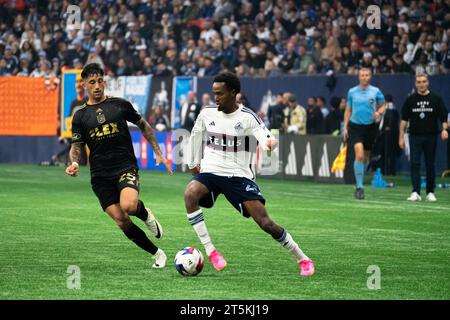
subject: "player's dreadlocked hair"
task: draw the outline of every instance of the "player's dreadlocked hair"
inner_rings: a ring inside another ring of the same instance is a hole
[[[89,76],[97,74],[98,76],[102,76],[104,75],[104,71],[101,66],[97,63],[90,63],[84,67],[82,73],[81,71],[81,75],[82,79],[87,79]]]
[[[225,86],[230,90],[234,90],[236,94],[240,92],[240,81],[238,77],[234,74],[229,72],[225,72],[218,75],[214,78],[213,82],[221,82],[225,83]]]

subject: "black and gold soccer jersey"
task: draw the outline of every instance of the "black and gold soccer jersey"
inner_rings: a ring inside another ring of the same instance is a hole
[[[116,175],[130,168],[137,168],[137,162],[134,152],[130,133],[128,128],[127,121],[129,121],[136,124],[141,118],[129,101],[119,98],[112,98],[108,97],[105,101],[92,105],[85,104],[83,108],[77,111],[74,116],[72,122],[72,143],[86,143],[90,149],[89,160],[90,164],[91,176],[111,176]]]

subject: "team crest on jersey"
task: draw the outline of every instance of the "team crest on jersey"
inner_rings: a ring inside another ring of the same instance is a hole
[[[78,133],[72,133],[72,138],[73,140],[77,140],[81,138],[81,135]]]
[[[234,128],[238,134],[239,133],[242,132],[244,130],[243,125],[241,122],[238,122],[234,127]]]
[[[371,105],[376,101],[374,99],[369,99],[369,104]]]
[[[99,124],[103,124],[106,120],[104,113],[103,115],[103,110],[100,108],[99,107],[96,111],[97,115],[97,120]]]

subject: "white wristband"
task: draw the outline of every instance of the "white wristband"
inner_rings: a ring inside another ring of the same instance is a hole
[[[75,166],[79,167],[79,164],[76,162],[72,162],[72,165],[77,165]]]

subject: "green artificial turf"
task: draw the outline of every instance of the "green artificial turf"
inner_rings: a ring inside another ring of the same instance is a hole
[[[182,277],[173,266],[173,258],[178,250],[186,246],[196,246],[204,251],[194,231],[187,221],[183,200],[184,189],[190,178],[189,174],[177,173],[170,178],[165,172],[140,171],[141,199],[153,210],[164,229],[164,239],[155,242],[169,256],[167,268],[157,270],[150,267],[153,261],[149,255],[130,242],[101,209],[89,183],[89,170],[84,167],[77,179],[66,176],[63,168],[2,164],[0,170],[0,299],[146,299],[157,300],[190,299],[262,299],[279,300],[316,299],[450,299],[450,189],[436,189],[437,202],[410,203],[405,200],[410,191],[409,180],[399,177],[394,188],[380,189],[366,187],[366,200],[360,201],[353,199],[353,186],[345,185],[258,179],[258,183],[267,201],[267,208],[272,218],[289,231],[305,252],[316,263],[316,275],[308,278],[300,277],[298,266],[293,257],[250,219],[245,219],[221,196],[213,209],[204,209],[206,222],[213,242],[228,261],[228,267],[222,272],[215,271],[208,260],[198,277]],[[67,271],[72,264],[81,270],[81,289],[69,289],[67,285],[70,275]],[[367,284],[373,284],[370,265],[380,269],[380,290],[370,290]],[[141,221],[135,220],[139,226],[144,227]]]

